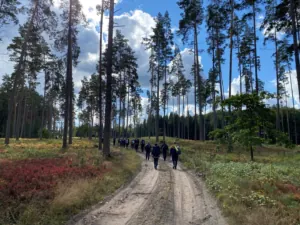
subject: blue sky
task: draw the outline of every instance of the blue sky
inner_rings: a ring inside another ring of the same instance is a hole
[[[180,15],[181,11],[178,7],[175,0],[124,0],[115,7],[121,10],[116,14],[120,14],[138,9],[148,13],[152,16],[155,17],[159,12],[164,13],[167,9],[169,13],[172,20],[172,28],[178,28],[178,22],[181,17]],[[261,31],[257,30],[257,35],[259,39],[258,44],[258,56],[260,56],[261,62],[261,69],[259,72],[259,78],[264,81],[265,85],[265,89],[274,92],[275,90],[275,86],[271,81],[275,79],[275,72],[273,60],[272,55],[274,51],[274,47],[272,43],[268,42],[266,46],[263,45],[263,40],[264,38]],[[211,66],[211,57],[206,51],[207,47],[206,42],[206,29],[204,23],[201,28],[198,40],[199,40],[199,48],[205,50],[201,54],[202,62],[205,76],[206,76]],[[226,92],[228,88],[229,58],[229,53],[228,48],[224,56],[226,60],[222,68],[223,72],[224,86]],[[237,62],[236,57],[234,57],[233,68],[233,76],[235,79],[239,75]],[[176,37],[175,41],[179,43],[182,49],[189,46],[183,46],[180,42],[180,38]],[[260,19],[257,19],[258,24]],[[206,0],[204,6],[207,2]]]

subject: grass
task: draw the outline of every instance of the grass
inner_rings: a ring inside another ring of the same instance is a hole
[[[66,151],[61,151],[61,140],[47,140],[43,141],[26,139],[19,142],[12,142],[8,148],[0,144],[0,163],[14,165],[22,164],[30,166],[31,161],[42,160],[47,159],[62,162],[66,161],[71,168],[76,170],[81,175],[81,169],[85,171],[89,169],[98,171],[96,176],[73,176],[65,178],[58,178],[54,177],[57,182],[52,189],[47,189],[43,192],[52,193],[47,195],[40,190],[35,190],[36,194],[30,197],[18,196],[9,196],[1,194],[1,186],[10,181],[0,179],[0,225],[16,224],[20,225],[49,224],[53,225],[64,224],[74,215],[102,201],[107,196],[111,194],[133,177],[140,167],[140,157],[132,151],[113,149],[111,159],[105,162],[94,145],[96,143],[85,140],[75,139],[73,145]],[[56,159],[67,159],[65,160],[54,160]]]
[[[263,146],[256,149],[255,154],[255,162],[250,162],[250,153],[240,146],[234,146],[234,152],[228,153],[225,145],[219,145],[211,141],[205,142],[186,140],[177,140],[183,150],[180,159],[188,169],[192,169],[203,176],[208,187],[217,199],[224,214],[228,219],[229,224],[234,225],[300,225],[300,158],[299,149],[291,150],[276,146]],[[176,140],[172,138],[167,138],[166,141],[170,145]],[[154,143],[154,138],[151,138],[151,142]]]

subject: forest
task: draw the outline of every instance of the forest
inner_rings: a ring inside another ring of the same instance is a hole
[[[83,29],[89,26],[91,19],[85,11],[81,0],[0,0],[0,31],[4,33],[0,38],[0,45],[4,42],[6,30],[12,27],[19,33],[11,39],[6,49],[8,53],[5,59],[14,65],[12,73],[0,73],[0,206],[5,208],[0,214],[0,224],[62,224],[81,211],[101,201],[135,176],[138,170],[145,171],[143,165],[139,167],[140,157],[132,152],[125,151],[111,144],[113,140],[124,138],[143,139],[154,144],[163,141],[181,143],[185,151],[181,164],[201,174],[210,190],[217,198],[225,214],[230,217],[230,224],[258,224],[228,208],[228,204],[237,205],[244,210],[253,207],[253,213],[263,207],[273,213],[272,219],[261,224],[272,225],[280,215],[284,218],[279,224],[299,225],[299,214],[296,209],[299,205],[300,187],[295,158],[299,159],[300,94],[300,1],[292,0],[177,0],[175,6],[181,13],[175,22],[171,13],[162,7],[154,17],[150,35],[144,35],[139,41],[147,55],[147,74],[140,74],[140,54],[121,25],[116,22],[122,17],[117,8],[123,1],[97,0],[97,6],[88,10],[97,12],[99,23],[96,28],[98,41],[90,48],[97,48],[97,61],[89,69],[94,71],[77,82],[78,68],[81,63],[80,57],[84,49],[80,45],[79,36]],[[59,196],[69,197],[62,190],[64,186],[75,186],[74,196],[77,200],[68,205],[59,201]],[[259,48],[262,44],[272,52],[272,66],[264,64],[264,55]],[[193,61],[189,66],[183,59],[183,49],[187,50]],[[274,89],[263,81],[265,77],[273,77]],[[203,64],[203,55],[209,56],[209,68]],[[227,175],[222,170],[231,174],[229,187],[225,185]],[[34,214],[43,213],[42,223]],[[234,169],[240,170],[244,180]],[[80,195],[80,188],[87,191]],[[42,199],[39,205],[36,195]],[[277,214],[280,209],[287,213]],[[261,71],[267,67],[268,74]],[[147,86],[142,81],[146,76]],[[69,176],[68,183],[62,183]],[[252,184],[245,179],[249,176]],[[237,188],[235,193],[230,187]],[[92,193],[97,193],[94,200]],[[165,170],[170,168],[163,164]]]
[[[198,140],[207,140],[216,139],[212,132],[231,126],[239,115],[237,108],[233,107],[230,102],[223,103],[233,95],[229,84],[227,97],[223,79],[228,79],[230,85],[234,76],[238,74],[240,82],[238,94],[241,98],[252,95],[258,96],[265,91],[264,84],[260,78],[261,59],[257,52],[257,42],[261,41],[268,45],[274,45],[273,62],[273,73],[276,80],[276,91],[267,97],[276,99],[276,105],[265,104],[267,113],[265,118],[259,118],[251,123],[259,129],[260,137],[264,137],[267,142],[275,143],[278,135],[282,137],[284,132],[292,143],[298,144],[297,126],[299,118],[296,96],[300,95],[293,88],[291,74],[295,65],[297,80],[300,79],[299,56],[299,7],[297,1],[222,1],[222,5],[212,0],[205,5],[200,1],[181,1],[177,3],[182,12],[178,30],[173,31],[171,27],[171,19],[168,12],[156,16],[152,35],[141,40],[146,50],[150,52],[149,63],[149,75],[150,89],[145,91],[140,87],[137,59],[125,36],[116,28],[112,30],[111,45],[102,46],[103,32],[101,24],[106,13],[110,12],[109,2],[105,1],[97,7],[100,18],[99,60],[92,75],[83,79],[79,93],[74,93],[74,87],[72,71],[78,64],[80,49],[76,40],[80,26],[85,26],[88,22],[79,1],[61,2],[61,16],[53,12],[53,1],[31,1],[29,5],[23,6],[20,1],[3,1],[1,22],[3,29],[9,24],[18,25],[18,14],[26,14],[28,18],[26,23],[19,26],[19,36],[14,37],[8,48],[10,60],[16,63],[13,74],[3,74],[0,92],[1,106],[0,136],[5,137],[5,143],[9,145],[9,138],[36,138],[63,137],[63,148],[72,143],[72,136],[86,137],[99,136],[99,150],[103,148],[100,139],[115,137],[163,135]],[[179,43],[174,42],[175,37],[179,37],[189,46],[194,57],[194,63],[190,72],[191,76],[186,78]],[[207,76],[203,74],[202,66],[199,61],[200,52],[198,42],[200,38],[205,39],[208,47],[205,51],[211,56],[212,65]],[[207,37],[202,37],[199,27],[205,24]],[[256,25],[257,17],[264,11],[264,18],[261,24]],[[141,105],[141,96],[147,95],[148,103]],[[264,40],[259,40],[256,33],[264,31]],[[45,74],[42,82],[37,81],[38,74]],[[229,71],[221,70],[224,64],[229,64]],[[238,61],[238,68],[233,68],[233,60]],[[259,124],[259,120],[268,120],[264,125]],[[258,101],[265,101],[266,95]],[[142,116],[143,112],[147,113],[148,117]],[[286,90],[290,85],[291,93]],[[193,108],[188,106],[193,102]],[[278,37],[278,33],[285,34]],[[229,51],[229,57],[225,55]]]

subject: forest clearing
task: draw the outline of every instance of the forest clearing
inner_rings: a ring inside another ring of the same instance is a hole
[[[130,148],[113,147],[112,156],[109,161],[105,161],[95,146],[96,140],[74,139],[74,145],[66,151],[61,150],[59,140],[31,140],[25,139],[6,147],[0,144],[0,189],[1,209],[0,224],[65,224],[68,220],[68,224],[148,224],[166,224],[205,224],[220,225],[257,224],[272,225],[299,224],[300,190],[299,164],[300,154],[298,149],[292,150],[274,146],[265,146],[255,150],[255,162],[251,162],[249,154],[244,148],[236,147],[234,153],[226,153],[226,146],[210,142],[205,143],[188,140],[177,140],[182,150],[180,161],[182,165],[177,171],[172,170],[169,156],[166,162],[160,159],[158,171],[154,170],[152,161],[145,161],[144,155],[136,152]],[[131,183],[118,191],[109,200],[103,200],[132,179]],[[167,143],[172,143],[175,139],[167,137]],[[150,141],[154,143],[154,138]]]

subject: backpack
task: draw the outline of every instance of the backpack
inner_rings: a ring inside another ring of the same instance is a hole
[[[176,153],[179,155],[181,154],[181,151],[179,147],[177,146],[175,146]]]

